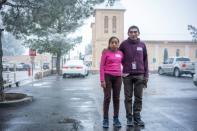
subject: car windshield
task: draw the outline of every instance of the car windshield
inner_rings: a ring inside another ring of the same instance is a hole
[[[69,61],[65,64],[68,65],[83,65],[83,61],[81,60],[72,60],[70,61]]]
[[[190,59],[188,58],[177,58],[177,61],[190,61]]]

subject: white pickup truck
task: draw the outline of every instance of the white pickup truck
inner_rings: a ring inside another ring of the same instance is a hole
[[[194,84],[197,88],[197,60],[195,63],[195,73],[193,79]]]
[[[172,58],[168,58],[167,61],[166,61],[161,65],[158,67],[158,72],[160,75],[165,74],[171,74],[175,76],[176,77],[178,77],[182,75],[183,74],[191,74],[192,78],[194,74],[194,62],[191,62],[189,58],[187,57],[170,57]]]

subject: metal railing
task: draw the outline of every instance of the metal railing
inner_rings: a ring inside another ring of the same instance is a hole
[[[16,85],[18,88],[19,84],[19,81],[16,80],[16,71],[13,72],[9,71],[4,71],[3,74],[4,87],[11,87],[12,85]]]

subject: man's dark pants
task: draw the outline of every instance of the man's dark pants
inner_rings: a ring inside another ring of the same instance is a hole
[[[123,77],[124,88],[125,100],[126,117],[130,119],[132,118],[132,112],[133,114],[137,113],[140,113],[142,109],[142,104],[143,88],[145,87],[144,80],[144,75],[129,75],[125,77]],[[132,104],[132,98],[134,94],[134,104]]]

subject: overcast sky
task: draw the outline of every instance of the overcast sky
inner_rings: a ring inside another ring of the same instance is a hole
[[[141,32],[140,38],[144,40],[191,40],[192,38],[187,28],[188,23],[197,27],[197,14],[196,16],[197,8],[197,0],[121,0],[121,2],[126,9],[124,17],[124,30],[125,34],[124,37],[127,38],[127,31],[128,27],[132,25],[136,25],[140,28],[140,32]],[[83,39],[83,43],[78,47],[83,53],[83,48],[85,44],[91,43],[92,34],[90,25],[94,20],[92,17],[85,22],[86,24],[78,31],[76,32],[82,32]]]
[[[140,27],[142,39],[147,40],[191,40],[191,35],[190,35],[188,30],[187,29],[187,25],[189,24],[197,26],[197,14],[196,16],[197,8],[197,1],[195,0],[122,0],[122,2],[126,9],[125,16],[125,31],[127,31],[127,28],[131,25],[137,25]]]

